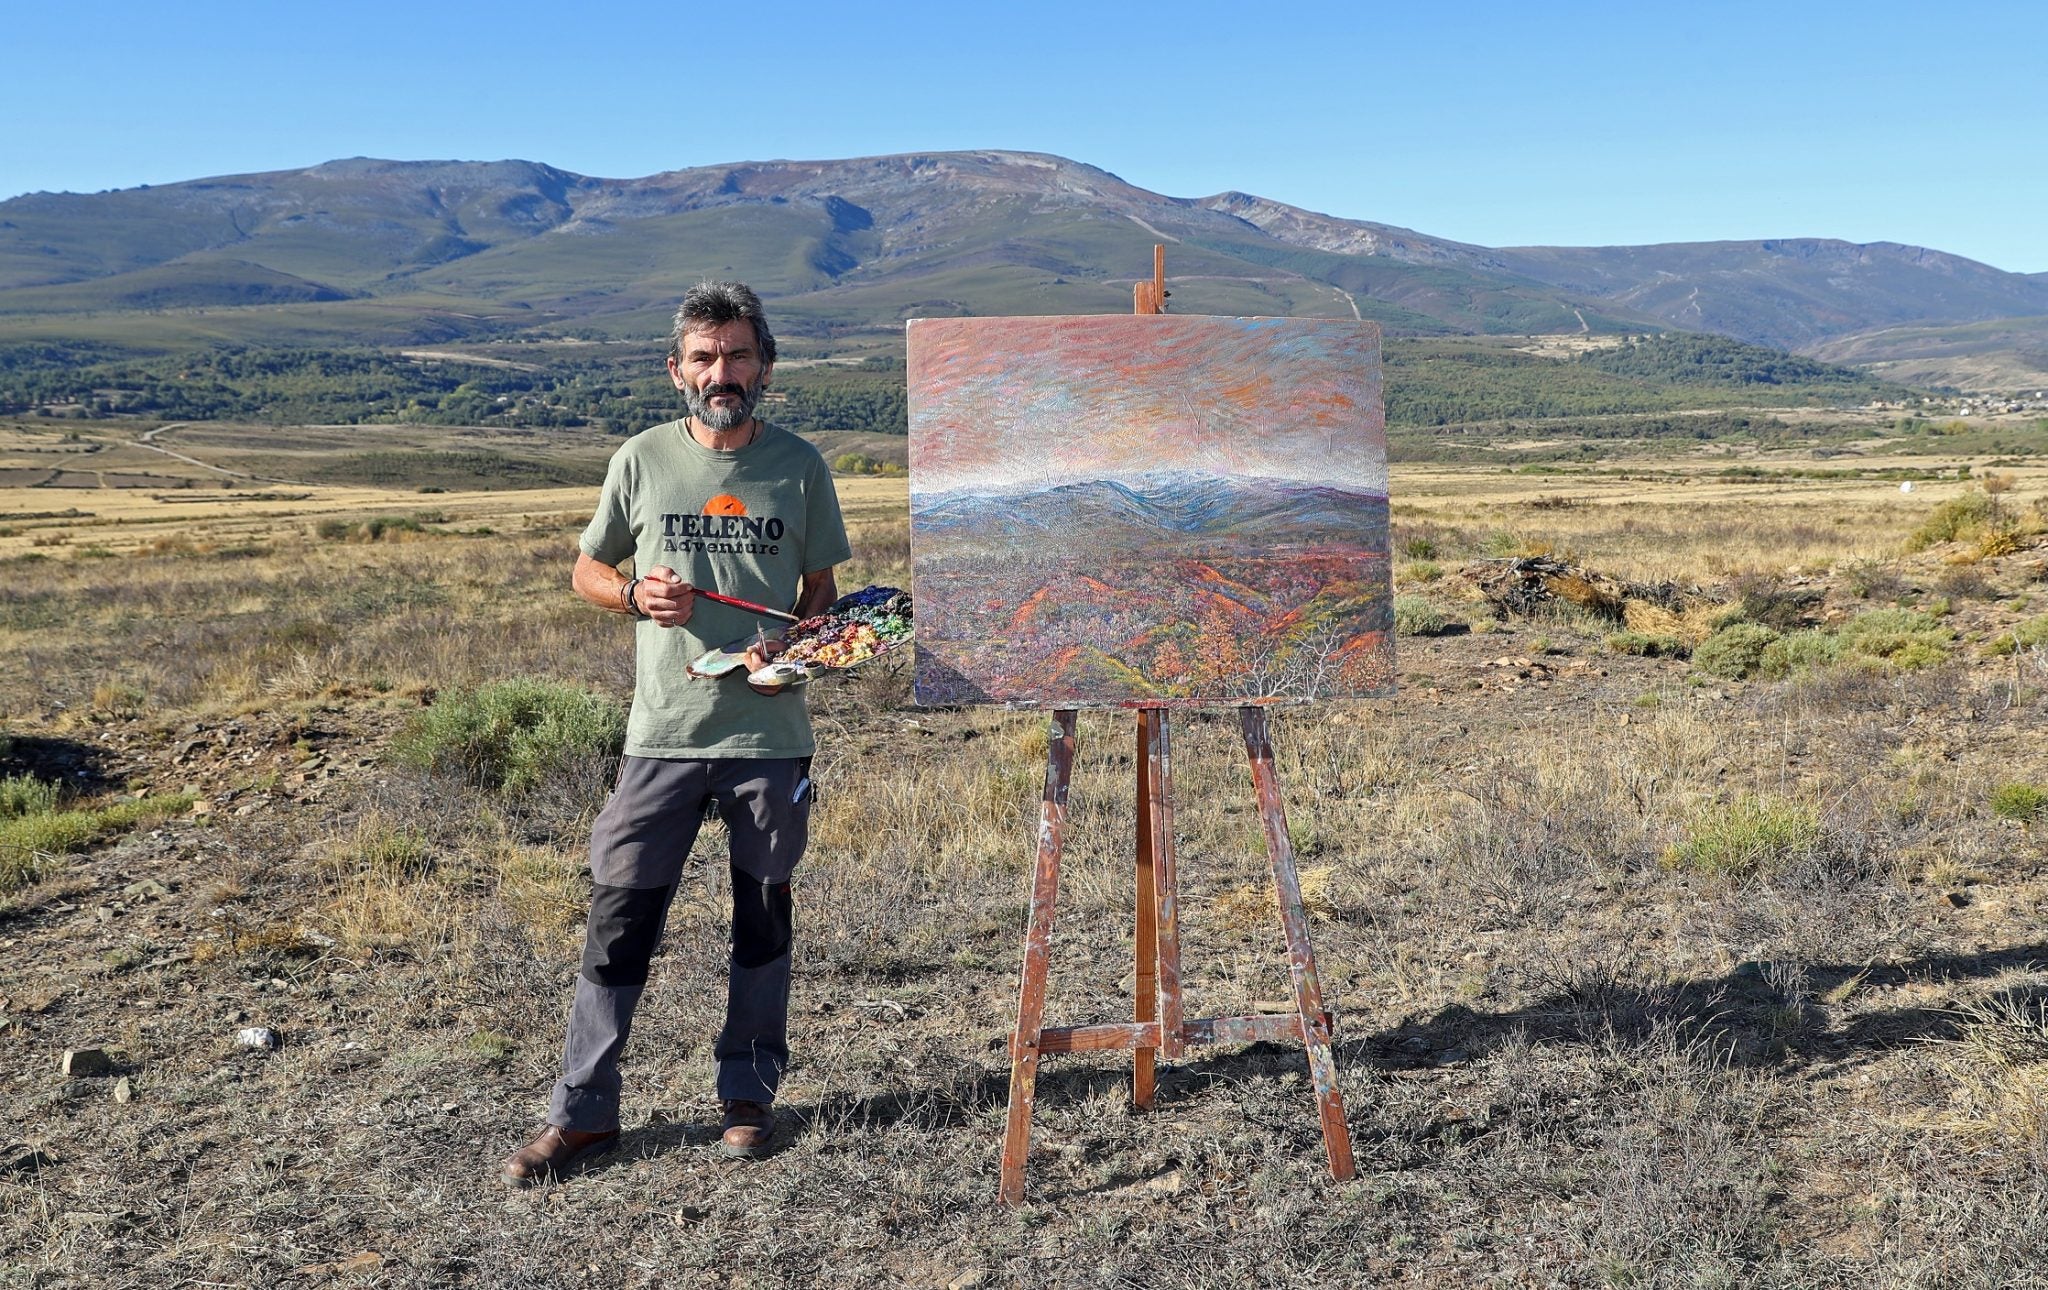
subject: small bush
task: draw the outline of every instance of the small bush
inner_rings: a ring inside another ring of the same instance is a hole
[[[2029,649],[2039,646],[2048,645],[2048,614],[2041,614],[2016,625],[2010,632],[2002,634],[1987,645],[1987,652],[1996,655],[2009,655],[2020,649]]]
[[[1761,675],[1775,679],[1783,678],[1798,673],[1828,666],[1839,659],[1841,644],[1839,638],[1823,631],[1810,630],[1791,633],[1767,645],[1761,656],[1759,670]]]
[[[1907,584],[1892,565],[1880,561],[1864,560],[1850,565],[1844,573],[1846,588],[1859,599],[1893,600],[1906,592]]]
[[[327,518],[316,523],[314,531],[317,538],[324,541],[343,541],[349,536],[352,526],[346,521],[336,518]]]
[[[418,830],[406,828],[387,829],[371,824],[357,831],[355,859],[362,870],[374,876],[388,880],[404,880],[422,877],[432,872],[437,865],[431,841]]]
[[[119,716],[131,716],[139,714],[144,708],[148,699],[147,693],[139,687],[125,682],[104,681],[95,686],[91,698],[93,710]]]
[[[1402,553],[1412,560],[1433,560],[1441,554],[1439,544],[1431,536],[1417,535],[1406,538],[1402,544]]]
[[[1760,624],[1743,622],[1724,627],[1695,647],[1692,654],[1693,665],[1710,675],[1731,679],[1742,679],[1757,674],[1761,669],[1765,650],[1781,638],[1778,632]]]
[[[1744,622],[1757,623],[1782,632],[1797,630],[1805,624],[1808,612],[1818,607],[1825,594],[1818,589],[1788,587],[1775,577],[1767,574],[1745,574],[1734,579],[1731,588],[1736,600],[1721,618],[1722,625]]]
[[[379,516],[367,521],[363,527],[363,533],[368,541],[379,541],[401,534],[414,534],[426,531],[420,520],[411,516]]]
[[[2048,811],[2048,789],[2021,782],[2009,782],[1997,786],[1990,795],[1989,804],[1994,814],[2002,818],[2027,822],[2040,818]]]
[[[187,810],[194,799],[191,794],[143,798],[98,809],[55,810],[51,809],[23,813],[0,821],[0,892],[10,891],[37,880],[47,859],[77,851],[100,837],[144,823],[156,821]]]
[[[466,1046],[472,1055],[487,1063],[503,1064],[518,1052],[519,1044],[515,1038],[502,1032],[487,1030],[481,1030],[472,1034],[466,1042]]]
[[[467,784],[517,798],[559,773],[573,771],[579,763],[616,757],[624,746],[625,712],[610,700],[570,686],[523,678],[445,694],[410,723],[392,745],[393,756],[403,764],[459,778]]]
[[[1973,551],[1974,557],[1978,560],[1990,559],[2013,554],[2023,549],[2024,544],[2016,526],[2008,524],[1987,529],[1978,536]]]
[[[1900,608],[1870,610],[1843,624],[1838,633],[1841,657],[1847,661],[1857,661],[1894,669],[1910,669],[1940,662],[1947,657],[1955,632],[1940,625],[1932,614]]]
[[[1979,569],[1968,566],[1954,566],[1945,570],[1936,583],[1936,590],[1945,597],[1955,600],[1989,600],[1997,598],[1997,590]]]
[[[1808,806],[1784,799],[1744,796],[1724,807],[1709,808],[1696,817],[1686,839],[1669,847],[1663,855],[1664,867],[1711,876],[1741,877],[1781,870],[1816,851],[1823,837],[1820,823]]]
[[[1691,651],[1684,641],[1675,636],[1633,631],[1624,631],[1611,634],[1605,640],[1606,648],[1613,653],[1655,658],[1686,658]]]
[[[1397,634],[1407,636],[1434,636],[1442,633],[1447,625],[1446,616],[1425,598],[1419,595],[1396,595],[1393,606],[1394,622]]]
[[[58,785],[25,774],[0,778],[0,819],[12,819],[24,816],[49,813],[56,809],[60,791]]]
[[[1938,544],[1973,537],[1984,527],[1993,514],[1993,502],[1990,496],[1980,490],[1972,490],[1942,503],[1909,535],[1906,544],[1907,552],[1918,552]]]
[[[1397,572],[1398,581],[1426,584],[1435,582],[1443,578],[1443,570],[1440,565],[1428,560],[1416,560],[1403,565]]]

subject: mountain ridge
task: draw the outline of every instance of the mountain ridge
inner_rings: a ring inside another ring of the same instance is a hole
[[[1101,168],[1053,154],[990,149],[823,160],[736,161],[621,179],[581,175],[540,162],[346,158],[297,169],[218,176],[90,194],[29,193],[0,203],[0,343],[108,334],[105,311],[133,311],[133,334],[173,348],[261,332],[237,305],[280,311],[306,334],[399,344],[425,334],[643,335],[662,321],[683,287],[706,276],[744,277],[764,293],[793,337],[888,336],[909,315],[1106,312],[1128,307],[1129,282],[1164,241],[1176,307],[1192,312],[1372,318],[1395,334],[1710,331],[1801,353],[1891,327],[1937,328],[2048,314],[2048,273],[2014,274],[1927,247],[1808,238],[1600,247],[1484,247],[1372,221],[1338,218],[1235,189],[1199,198],[1155,194]]]

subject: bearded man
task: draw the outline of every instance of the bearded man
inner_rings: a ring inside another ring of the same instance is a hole
[[[787,1027],[792,926],[791,875],[805,848],[813,791],[807,771],[814,746],[803,689],[763,696],[735,678],[692,679],[686,665],[705,651],[757,633],[759,618],[694,593],[702,588],[811,617],[838,597],[833,568],[850,554],[830,471],[810,443],[758,420],[754,409],[772,374],[777,349],[756,294],[742,283],[723,282],[692,287],[675,317],[667,366],[689,415],[635,435],[614,456],[573,571],[573,590],[597,607],[635,619],[636,687],[617,787],[595,822],[590,846],[593,898],[561,1067],[544,1129],[501,1166],[508,1183],[529,1186],[616,1146],[620,1130],[620,1057],[684,863],[707,811],[715,810],[728,830],[733,912],[726,1016],[714,1048],[724,1153],[752,1159],[768,1153],[774,1134],[773,1101],[788,1058]],[[766,664],[765,646],[747,658],[750,672]],[[620,571],[630,557],[636,577]]]

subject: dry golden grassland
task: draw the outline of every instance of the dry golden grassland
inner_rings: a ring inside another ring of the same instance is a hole
[[[1954,1286],[2037,1284],[2048,1239],[2048,854],[2048,564],[2038,468],[1974,466],[1969,483],[1793,477],[1828,462],[1767,459],[1764,479],[1717,478],[1722,461],[1694,456],[1542,476],[1469,468],[1396,468],[1394,529],[1404,620],[1399,698],[1278,714],[1275,736],[1362,1176],[1328,1182],[1301,1055],[1284,1045],[1198,1050],[1166,1070],[1156,1112],[1129,1114],[1127,1058],[1059,1056],[1043,1069],[1025,1208],[993,1204],[1024,906],[1046,739],[1041,715],[916,709],[900,662],[814,686],[823,794],[801,875],[792,1065],[781,1104],[785,1150],[756,1165],[716,1155],[710,1048],[723,1005],[725,895],[714,827],[678,897],[628,1058],[627,1139],[602,1166],[537,1192],[505,1192],[495,1163],[537,1125],[554,1072],[588,889],[580,858],[608,766],[581,746],[541,747],[518,781],[431,765],[417,723],[522,677],[622,701],[632,675],[626,625],[571,598],[566,573],[592,489],[437,494],[277,483],[201,505],[133,490],[6,490],[0,511],[91,513],[0,521],[0,719],[11,738],[0,842],[25,858],[0,898],[1,1286],[116,1284],[1175,1286],[1419,1285]],[[1196,1016],[1261,1008],[1288,996],[1261,839],[1233,718],[1175,717],[1186,964]],[[1125,1017],[1131,985],[1133,744],[1128,716],[1084,714],[1048,1010],[1055,1023]],[[858,552],[843,587],[908,578],[902,481],[842,481]],[[17,822],[48,815],[22,775],[53,781],[73,811],[155,803],[31,847]],[[1519,611],[1485,598],[1494,571],[1527,556],[1569,566]],[[65,1049],[108,1049],[112,1073],[66,1078]],[[242,1025],[276,1028],[276,1052],[237,1050]]]

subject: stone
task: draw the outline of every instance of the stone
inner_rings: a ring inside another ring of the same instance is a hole
[[[971,1290],[986,1285],[989,1281],[989,1273],[986,1269],[976,1268],[964,1272],[955,1277],[947,1283],[946,1290]]]
[[[163,883],[153,878],[145,878],[127,885],[122,889],[124,897],[133,900],[158,900],[171,895],[170,888]]]
[[[131,1080],[123,1075],[116,1083],[113,1092],[114,1099],[117,1103],[125,1105],[131,1102],[133,1097],[133,1090]]]
[[[269,1027],[249,1026],[238,1030],[235,1034],[235,1044],[240,1048],[255,1051],[272,1051],[280,1047],[281,1039],[277,1032]]]
[[[1175,1169],[1146,1181],[1143,1185],[1144,1191],[1161,1195],[1174,1195],[1184,1191],[1184,1174],[1179,1170]]]
[[[113,1059],[106,1050],[99,1048],[65,1050],[62,1059],[62,1071],[65,1076],[77,1078],[102,1076],[114,1073],[115,1065]]]

